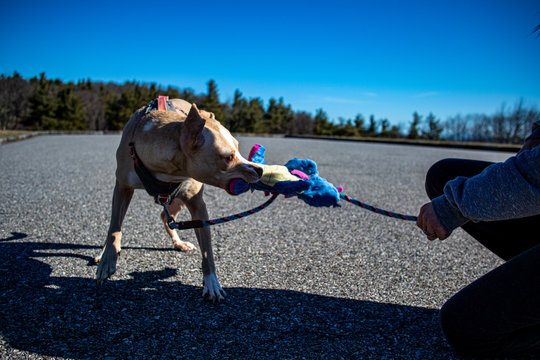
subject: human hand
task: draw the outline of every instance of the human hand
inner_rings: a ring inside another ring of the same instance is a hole
[[[416,224],[424,233],[430,241],[437,239],[444,240],[450,236],[451,232],[446,231],[442,225],[441,225],[435,212],[431,202],[422,206],[418,215]]]
[[[535,147],[539,145],[540,145],[540,139],[534,138],[530,138],[532,139],[529,139],[524,143],[522,147],[519,151],[518,154],[524,151],[533,149]]]

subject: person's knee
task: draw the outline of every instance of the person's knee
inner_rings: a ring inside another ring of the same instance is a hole
[[[439,314],[440,324],[444,334],[448,342],[459,355],[466,356],[485,355],[491,353],[496,346],[493,342],[494,339],[489,336],[485,333],[486,329],[470,310],[466,304],[467,299],[459,293],[444,304],[441,309]]]
[[[459,353],[467,352],[466,337],[462,331],[462,325],[459,323],[461,322],[459,314],[454,309],[454,304],[449,301],[444,304],[440,311],[439,315],[440,325],[447,340],[454,350]]]
[[[447,170],[450,159],[444,159],[437,162],[431,166],[426,175],[425,184],[426,193],[430,199],[437,197],[443,194],[444,186],[448,180],[448,178],[445,174]]]

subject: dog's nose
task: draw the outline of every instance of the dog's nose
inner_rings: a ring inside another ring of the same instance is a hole
[[[255,170],[259,178],[262,177],[263,173],[263,169],[259,167],[254,167]]]

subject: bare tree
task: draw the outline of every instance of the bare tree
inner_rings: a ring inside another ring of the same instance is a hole
[[[314,121],[310,113],[300,111],[302,112],[295,112],[293,120],[289,124],[287,131],[288,135],[306,135],[313,134],[314,126]]]
[[[19,73],[14,72],[13,76],[0,75],[0,129],[2,130],[19,128],[21,120],[28,115],[29,109],[28,99],[33,90],[32,85],[27,81],[21,77]]]
[[[447,139],[458,141],[463,141],[467,140],[467,135],[469,126],[468,125],[469,118],[464,117],[460,114],[455,115],[457,116],[449,117],[446,121],[444,126],[449,134]]]
[[[85,106],[84,109],[86,114],[87,124],[87,128],[90,130],[103,130],[106,128],[105,113],[105,103],[100,96],[99,91],[94,90],[93,86],[82,88],[80,87],[75,90],[75,94],[79,96],[82,100]]]

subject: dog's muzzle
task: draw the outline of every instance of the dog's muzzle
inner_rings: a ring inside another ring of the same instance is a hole
[[[237,178],[230,181],[226,188],[226,191],[231,195],[237,195],[241,194],[245,192],[249,189],[249,183],[240,178]],[[263,169],[259,167],[252,167],[252,168],[256,173],[259,180],[261,178],[263,173]]]

